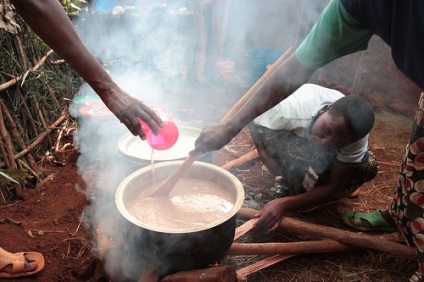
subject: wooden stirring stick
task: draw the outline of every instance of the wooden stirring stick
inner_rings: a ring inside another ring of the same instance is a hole
[[[193,163],[195,161],[203,155],[202,152],[194,155],[190,156],[179,166],[177,170],[170,175],[166,180],[150,187],[143,192],[143,197],[145,198],[149,197],[162,196],[168,196],[171,191],[175,185],[185,172]]]
[[[156,185],[151,186],[143,192],[143,197],[162,196],[168,196],[171,191],[175,185],[185,172],[203,153],[199,153],[188,157],[177,170],[170,175],[166,180]],[[292,47],[290,47],[271,67],[245,94],[227,113],[221,120],[221,123],[229,119],[235,112],[239,110],[242,106],[262,84],[275,69],[292,53]]]

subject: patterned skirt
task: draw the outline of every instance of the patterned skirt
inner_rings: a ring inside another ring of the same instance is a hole
[[[400,167],[400,174],[398,179],[394,198],[389,209],[391,215],[403,235],[410,245],[416,247],[419,265],[419,269],[415,281],[421,281],[424,271],[424,93],[421,93],[415,118],[411,132],[410,139],[406,147],[405,154]]]

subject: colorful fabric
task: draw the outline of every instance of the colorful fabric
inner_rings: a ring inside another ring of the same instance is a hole
[[[406,147],[406,151],[400,167],[400,174],[398,180],[394,198],[392,202],[389,210],[392,217],[405,238],[411,246],[416,246],[418,251],[419,270],[418,273],[424,274],[424,220],[423,216],[424,212],[424,93],[422,93],[418,105],[416,116],[411,133],[410,140]]]

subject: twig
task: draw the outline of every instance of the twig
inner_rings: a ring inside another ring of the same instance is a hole
[[[83,219],[85,211],[85,207],[84,209],[81,216],[79,223],[74,233],[68,233],[72,236],[75,236],[77,233],[79,229]]]
[[[17,128],[17,124],[15,120],[7,109],[7,108],[3,101],[0,100],[0,103],[3,109],[3,111],[7,119],[8,124],[8,128],[11,133],[11,134],[16,141],[20,147],[21,149],[25,149],[26,145],[21,135],[18,131]],[[27,159],[29,166],[34,170],[38,170],[38,168],[37,164],[31,154],[28,154]]]
[[[19,159],[17,160],[19,164],[29,171],[34,177],[38,179],[39,175],[27,164],[21,160]]]
[[[62,128],[59,133],[56,143],[55,150],[55,152],[60,152],[60,143],[62,138],[63,132],[64,131],[63,128]]]
[[[65,60],[61,59],[59,60],[50,60],[50,63],[53,65],[57,65],[65,63]]]
[[[67,255],[66,253],[66,258],[69,258],[77,260],[78,259],[82,256],[86,248],[88,248],[89,244],[84,238],[69,238],[64,240],[65,241],[70,241],[75,240],[82,241],[82,245],[77,254],[76,257],[71,257],[69,256],[71,251],[71,242],[69,242],[68,246]]]
[[[12,141],[9,134],[6,129],[5,126],[3,118],[3,107],[4,106],[0,105],[0,136],[4,143],[7,154],[4,158],[8,158],[8,161],[10,165],[10,168],[14,168],[13,169],[17,168],[17,166],[15,162],[15,160]],[[1,166],[3,166],[3,164],[0,165]]]
[[[48,51],[45,56],[39,61],[37,65],[36,65],[32,68],[28,70],[22,75],[19,76],[12,79],[7,82],[0,85],[0,92],[14,85],[18,82],[25,78],[28,74],[29,72],[37,70],[39,67],[43,65],[45,61],[54,51],[52,50]],[[24,79],[21,84],[21,86],[23,85],[24,81]]]
[[[46,131],[39,135],[35,141],[31,144],[24,150],[14,156],[14,160],[20,158],[24,156],[33,149],[41,143],[44,139],[47,136],[60,124],[67,118],[69,117],[69,113],[65,112],[64,114],[49,127],[46,130]],[[0,166],[4,166],[4,162],[0,162]]]
[[[16,225],[20,226],[23,224],[20,222],[16,221],[9,218],[3,218],[5,219],[1,219],[0,222],[1,223],[7,223]]]

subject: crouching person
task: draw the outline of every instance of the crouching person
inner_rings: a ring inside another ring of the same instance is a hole
[[[267,203],[258,214],[259,219],[255,227],[272,231],[276,229],[285,213],[296,210],[317,206],[354,193],[364,182],[372,180],[377,175],[378,167],[378,162],[368,148],[368,137],[374,123],[374,111],[372,107],[364,98],[357,96],[344,96],[341,92],[312,84],[305,84],[290,96],[254,120],[249,126],[250,133],[254,141],[261,160],[270,172],[279,178],[278,184],[273,189],[275,199]]]

